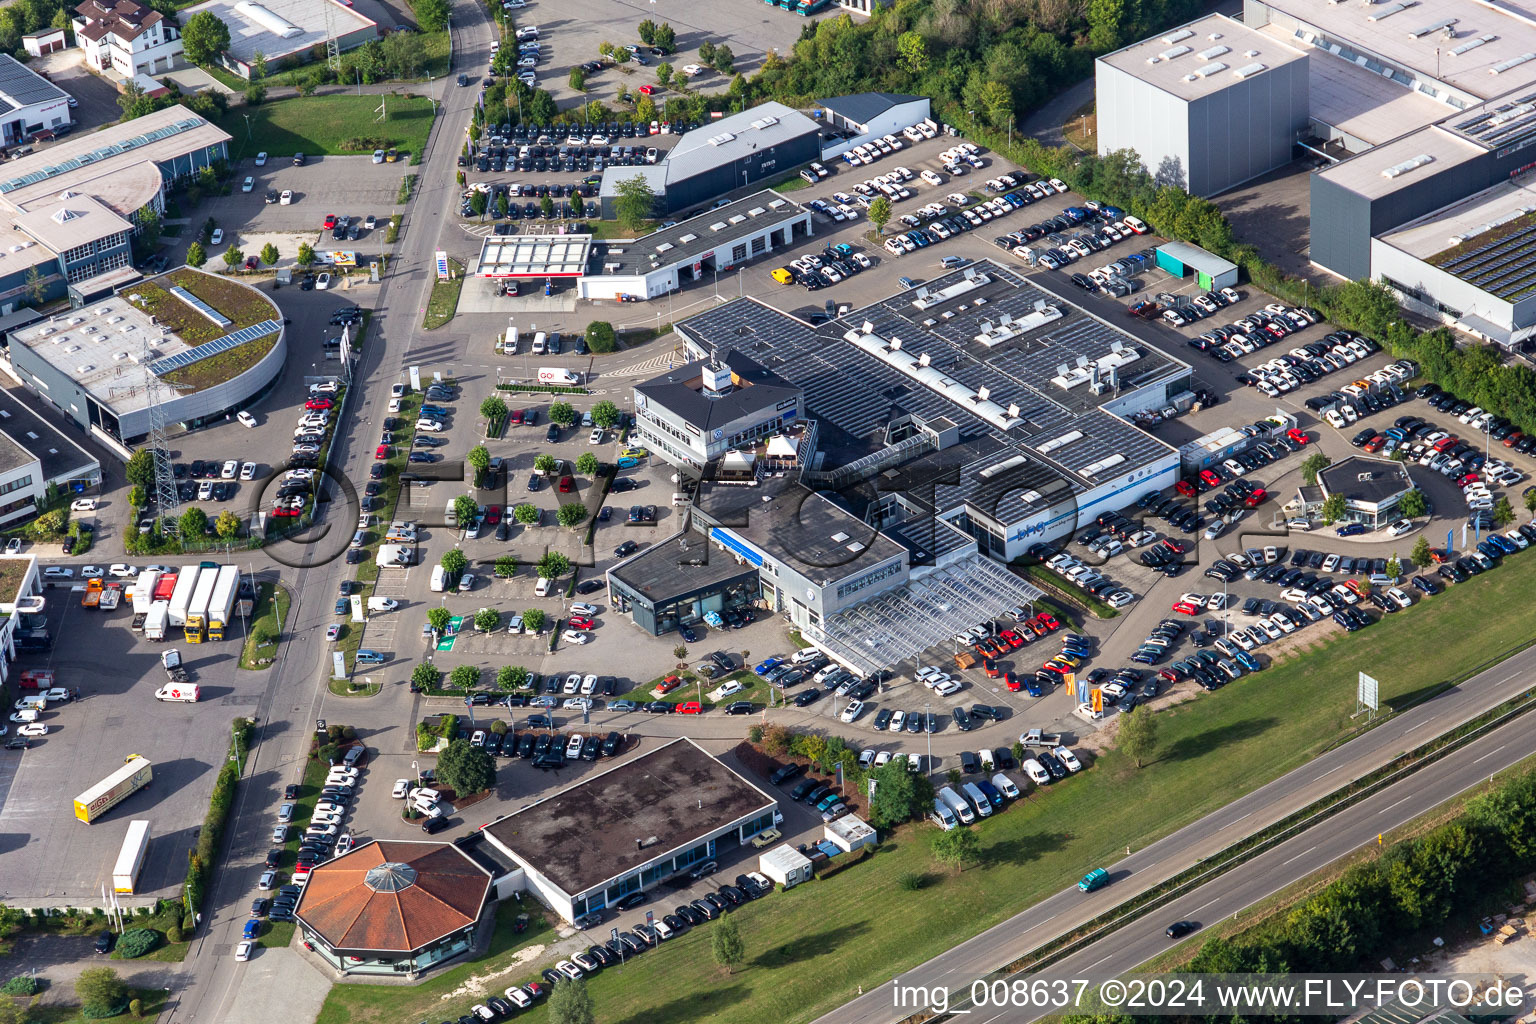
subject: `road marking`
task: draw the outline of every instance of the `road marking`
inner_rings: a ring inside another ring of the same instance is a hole
[[[1501,679],[1497,685],[1501,685],[1515,678],[1520,673],[1512,673],[1503,679]]]
[[[1476,764],[1496,754],[1500,751],[1504,749],[1504,745],[1501,746],[1493,750],[1474,760],[1472,763]]]
[[[1230,827],[1252,815],[1251,811],[1230,822],[1222,828]]]
[[[1419,728],[1426,724],[1427,720],[1418,723],[1412,726],[1405,730],[1405,734],[1414,731]]]
[[[1388,807],[1383,809],[1380,813],[1384,814],[1403,803],[1413,798],[1414,794],[1412,794],[1401,799]]]
[[[1282,866],[1288,865],[1294,861],[1299,859],[1314,851],[1317,847],[1313,846],[1302,852],[1283,862],[1282,861]]]
[[[1111,958],[1114,954],[1108,954],[1092,964],[1088,965],[1087,969],[1091,969],[1099,964],[1100,964]]]
[[[1217,897],[1198,907],[1189,912],[1192,914],[1204,909],[1212,905],[1218,901],[1221,897]]]
[[[1315,777],[1314,781],[1320,780],[1333,772],[1338,770],[1343,765],[1336,765],[1335,767],[1330,769],[1319,776]]]

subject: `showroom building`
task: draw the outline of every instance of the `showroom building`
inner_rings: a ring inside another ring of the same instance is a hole
[[[566,922],[613,905],[627,896],[673,881],[697,863],[724,856],[775,824],[779,801],[686,737],[680,737],[600,771],[481,827],[481,832],[490,845],[516,864],[522,876],[512,884],[533,894]]]

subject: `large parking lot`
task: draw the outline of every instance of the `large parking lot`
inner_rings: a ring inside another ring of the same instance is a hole
[[[22,653],[17,669],[51,668],[57,685],[81,690],[81,700],[49,708],[39,719],[49,730],[28,749],[0,751],[0,825],[6,852],[25,850],[25,855],[8,858],[5,893],[51,906],[94,903],[110,876],[130,819],[149,820],[151,841],[135,899],[174,895],[185,877],[187,853],[206,814],[213,779],[228,753],[233,718],[254,710],[266,677],[236,670],[244,630],[237,626],[231,639],[198,645],[149,643],[129,628],[132,612],[128,602],[111,612],[82,609],[79,595],[67,584],[46,588],[48,626],[55,645],[48,655]],[[88,826],[75,818],[72,801],[76,793],[111,773],[135,753],[153,764],[154,781]],[[161,703],[152,695],[164,682],[158,656],[169,646],[177,646],[202,693],[199,703]]]

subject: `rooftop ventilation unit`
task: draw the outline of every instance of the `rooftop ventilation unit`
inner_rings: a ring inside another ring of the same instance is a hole
[[[710,225],[710,230],[715,231],[719,231],[725,229],[727,226],[726,222],[716,222]]]
[[[698,236],[693,233],[683,234],[679,239],[679,243],[684,244],[697,240]]]
[[[709,144],[716,147],[727,144],[735,139],[735,134],[728,132],[724,132],[708,139]]]
[[[751,122],[752,128],[761,130],[772,126],[778,123],[778,118],[770,115]]]
[[[1230,48],[1226,46],[1214,46],[1198,54],[1201,59],[1209,61],[1230,52]]]
[[[1504,61],[1489,68],[1489,74],[1497,75],[1530,61],[1536,59],[1536,53],[1528,52]]]
[[[831,538],[834,542],[841,543],[850,539],[850,535],[844,532],[840,531],[831,535]]]
[[[1008,413],[997,403],[979,396],[968,386],[943,374],[930,364],[929,356],[925,354],[915,360],[909,352],[902,351],[870,331],[851,329],[843,334],[846,341],[909,378],[918,382],[991,425],[1003,430],[1009,430],[1022,424],[1023,420]],[[969,279],[960,285],[974,285]]]
[[[1186,29],[1181,29],[1162,37],[1162,41],[1166,44],[1171,45],[1193,36],[1194,31]]]
[[[1367,17],[1367,21],[1373,23],[1381,21],[1409,8],[1417,5],[1416,0],[1407,0],[1407,2],[1394,3],[1375,11]]]
[[[1078,473],[1087,477],[1094,477],[1124,462],[1126,457],[1122,454],[1116,453],[1082,468]]]
[[[1234,76],[1240,79],[1245,79],[1266,69],[1263,63],[1256,62],[1237,69],[1233,72]]]
[[[1496,40],[1498,36],[1494,34],[1486,34],[1472,39],[1465,43],[1446,52],[1448,56],[1459,56],[1488,43]]]
[[[1410,38],[1417,39],[1448,27],[1453,26],[1458,23],[1459,18],[1447,18],[1408,32]]]
[[[988,479],[1024,464],[1029,460],[1023,455],[1016,455],[1007,459],[990,465],[982,469],[978,474],[983,479]]]
[[[1433,161],[1433,157],[1426,154],[1420,154],[1408,160],[1385,169],[1381,173],[1384,178],[1392,179]]]
[[[1075,429],[1036,446],[1036,450],[1041,454],[1048,454],[1082,438],[1086,435],[1080,430]]]

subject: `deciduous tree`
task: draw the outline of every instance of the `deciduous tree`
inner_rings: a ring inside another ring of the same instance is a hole
[[[210,65],[216,63],[219,55],[230,46],[230,34],[227,24],[210,11],[202,11],[191,16],[181,30],[184,53],[189,62],[200,65]]]
[[[718,964],[726,969],[729,974],[745,960],[745,944],[740,934],[736,915],[727,915],[716,922],[712,929],[711,944],[713,957]]]
[[[933,835],[930,841],[930,850],[935,860],[940,864],[959,872],[979,861],[980,857],[978,836],[974,830],[967,828],[956,828],[946,831],[941,831]]]
[[[459,796],[467,796],[490,789],[495,783],[495,767],[490,756],[482,749],[471,745],[467,740],[455,739],[438,756],[437,775],[442,784],[450,788]]]
[[[1138,706],[1131,711],[1120,715],[1119,738],[1119,745],[1122,752],[1132,759],[1139,770],[1148,759],[1157,746],[1157,721],[1150,709],[1145,706]]]

